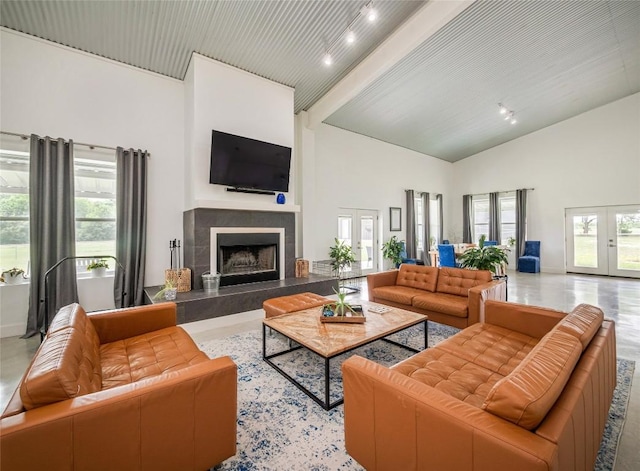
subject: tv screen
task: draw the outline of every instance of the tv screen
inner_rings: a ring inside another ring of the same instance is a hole
[[[266,190],[288,192],[291,154],[291,148],[218,131],[212,130],[212,136],[210,178],[210,183],[231,186],[235,188]]]

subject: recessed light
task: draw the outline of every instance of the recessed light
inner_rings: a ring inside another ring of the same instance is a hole
[[[331,54],[327,53],[326,53],[323,59],[324,64],[328,66],[332,65],[333,64],[333,60]]]
[[[356,36],[355,38],[355,33],[351,30],[350,29],[347,33],[345,38],[347,43],[349,44],[353,44],[355,42]]]

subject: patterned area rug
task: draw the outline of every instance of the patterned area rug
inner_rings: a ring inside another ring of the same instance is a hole
[[[211,357],[228,355],[238,364],[238,439],[237,454],[223,463],[218,470],[312,470],[316,471],[359,470],[364,469],[345,452],[344,445],[343,405],[327,411],[318,405],[262,360],[262,340],[260,331],[250,331],[221,339],[201,343],[199,347]],[[635,362],[618,359],[618,382],[595,469],[599,471],[613,470],[617,446],[626,414]],[[331,360],[331,401],[342,396],[340,373],[340,364],[351,355],[358,354],[388,367],[412,355],[409,351],[383,341],[379,341]],[[302,349],[274,359],[280,367],[318,395],[323,391],[323,362],[315,355]],[[420,348],[424,338],[421,325],[391,337],[398,342]],[[458,332],[455,328],[429,322],[429,347]],[[267,352],[271,353],[287,349],[287,343],[280,335],[267,336]]]

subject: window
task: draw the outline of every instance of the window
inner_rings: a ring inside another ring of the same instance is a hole
[[[115,152],[107,150],[88,149],[84,147],[76,147],[74,153],[76,234],[76,255],[80,256],[99,255],[115,255],[116,209],[116,177]],[[86,265],[88,261],[78,260],[79,265]]]
[[[515,212],[516,204],[515,194],[511,193],[499,194],[500,220],[500,245],[509,245],[508,241],[511,238],[515,239],[516,233],[516,210]]]
[[[473,196],[472,202],[473,212],[473,242],[477,242],[483,234],[488,240],[489,234],[489,195],[483,195]]]
[[[424,244],[423,229],[423,213],[422,196],[414,197],[414,204],[416,223],[416,245],[418,257],[421,257],[425,246]],[[429,206],[430,211],[429,218],[429,222],[430,242],[428,248],[439,243],[438,237],[439,233],[439,206],[434,194],[434,197],[430,197]]]
[[[3,271],[15,267],[28,271],[28,262],[30,257],[29,238],[29,141],[13,136],[1,135],[0,146],[0,267]]]
[[[76,255],[115,255],[116,205],[116,172],[114,151],[92,149],[76,145],[74,153],[76,231]],[[3,134],[0,143],[0,268],[5,269],[17,267],[28,271],[30,255],[29,238],[29,141]],[[83,266],[91,262],[87,260],[78,260],[78,265]]]

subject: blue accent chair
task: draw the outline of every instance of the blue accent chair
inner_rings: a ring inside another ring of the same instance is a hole
[[[540,273],[540,241],[525,241],[525,248],[523,256],[518,258],[518,271],[528,273]]]
[[[408,255],[406,249],[405,242],[401,240],[402,249],[400,253],[400,256],[402,260],[401,264],[402,263],[417,265],[424,265],[424,263],[422,260],[415,258],[408,258]]]
[[[497,241],[489,240],[485,240],[484,245],[485,246],[496,246],[498,245]]]
[[[438,244],[439,260],[439,267],[457,267],[455,256],[455,252],[454,245],[450,244]]]

